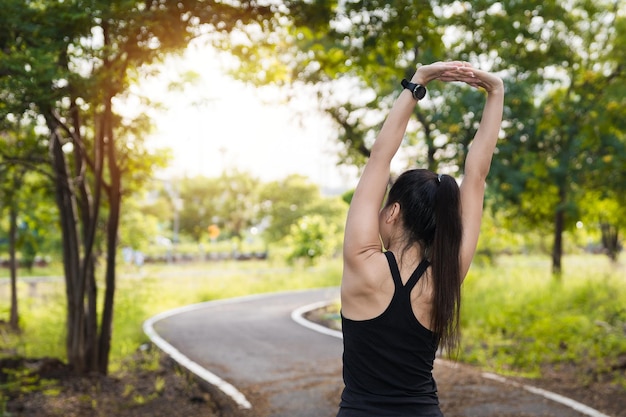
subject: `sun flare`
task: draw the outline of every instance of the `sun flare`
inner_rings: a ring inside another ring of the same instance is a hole
[[[150,140],[152,146],[171,149],[175,159],[165,172],[166,176],[219,176],[223,171],[237,170],[249,173],[264,181],[281,179],[291,174],[302,174],[326,190],[344,191],[354,185],[357,170],[337,166],[337,144],[332,143],[330,123],[316,109],[312,98],[303,97],[295,103],[286,103],[277,87],[254,88],[227,76],[223,68],[225,57],[209,47],[192,44],[181,57],[171,57],[161,67],[157,76],[144,80],[135,89],[136,95],[145,96],[162,104],[163,109],[154,114],[156,129]],[[183,85],[179,83],[182,75],[193,73],[194,82]],[[127,111],[137,110],[132,99],[126,102]],[[172,91],[173,82],[179,87]]]

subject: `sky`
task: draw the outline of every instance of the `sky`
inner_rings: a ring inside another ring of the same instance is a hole
[[[175,157],[172,166],[162,175],[171,176],[218,176],[224,171],[238,170],[249,173],[263,181],[280,180],[291,174],[302,174],[328,192],[341,192],[354,186],[356,182],[355,168],[337,167],[337,145],[331,137],[332,129],[331,123],[315,110],[315,103],[309,98],[304,97],[296,102],[286,103],[281,101],[278,89],[250,87],[227,76],[223,68],[228,58],[207,47],[191,44],[183,57],[168,59],[157,76],[143,81],[135,90],[136,94],[145,95],[166,105],[167,110],[155,114],[156,130],[149,141],[152,146],[171,148]],[[200,75],[198,81],[181,91],[168,91],[168,85],[189,69]],[[136,103],[131,99],[125,104],[132,110]]]

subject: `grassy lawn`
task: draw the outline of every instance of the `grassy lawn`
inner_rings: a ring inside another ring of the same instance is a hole
[[[462,329],[463,344],[460,360],[502,373],[538,377],[542,368],[548,366],[556,368],[570,366],[593,371],[586,376],[593,379],[600,373],[618,371],[626,359],[626,269],[624,264],[611,264],[605,256],[568,256],[564,260],[564,273],[560,280],[550,276],[550,259],[535,257],[502,257],[492,266],[473,266],[463,288]],[[626,388],[623,372],[614,372]]]
[[[288,267],[284,264],[271,261],[249,261],[239,262],[231,261],[170,265],[146,265],[139,270],[131,267],[120,268],[116,289],[115,314],[111,358],[111,371],[115,372],[124,358],[133,354],[140,345],[148,341],[142,330],[142,324],[148,318],[158,313],[181,306],[200,302],[266,292],[334,286],[340,285],[341,261],[337,259],[314,268],[298,267]],[[0,355],[6,356],[14,353],[28,357],[50,356],[65,359],[65,307],[64,284],[62,280],[30,284],[22,282],[18,284],[21,325],[23,330],[21,335],[15,336],[0,329],[3,348]],[[0,319],[9,319],[9,284],[0,284]]]

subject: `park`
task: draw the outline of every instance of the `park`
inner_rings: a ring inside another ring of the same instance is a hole
[[[626,8],[624,1],[451,2],[152,1],[6,0],[0,22],[0,416],[174,415],[227,417],[233,412],[216,392],[157,347],[141,327],[147,320],[170,310],[223,300],[339,287],[342,277],[342,246],[346,217],[358,176],[369,157],[376,134],[401,86],[421,64],[460,59],[501,76],[506,91],[503,120],[486,186],[478,248],[462,290],[460,348],[452,363],[561,394],[612,417],[626,416],[626,265],[623,252],[626,197]],[[391,174],[418,166],[463,180],[464,164],[481,116],[485,92],[435,80],[413,114]],[[311,317],[327,328],[336,328],[341,307],[337,297]],[[463,416],[463,404],[441,397],[448,416]],[[272,416],[271,408],[257,413]]]

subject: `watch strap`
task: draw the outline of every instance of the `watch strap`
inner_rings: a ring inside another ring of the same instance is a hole
[[[403,79],[401,82],[402,87],[406,89],[412,90],[416,84],[410,82],[406,79]]]
[[[410,82],[407,79],[403,79],[401,82],[402,87],[411,91],[412,95],[415,100],[420,100],[424,97],[426,93],[426,89],[423,85]]]

